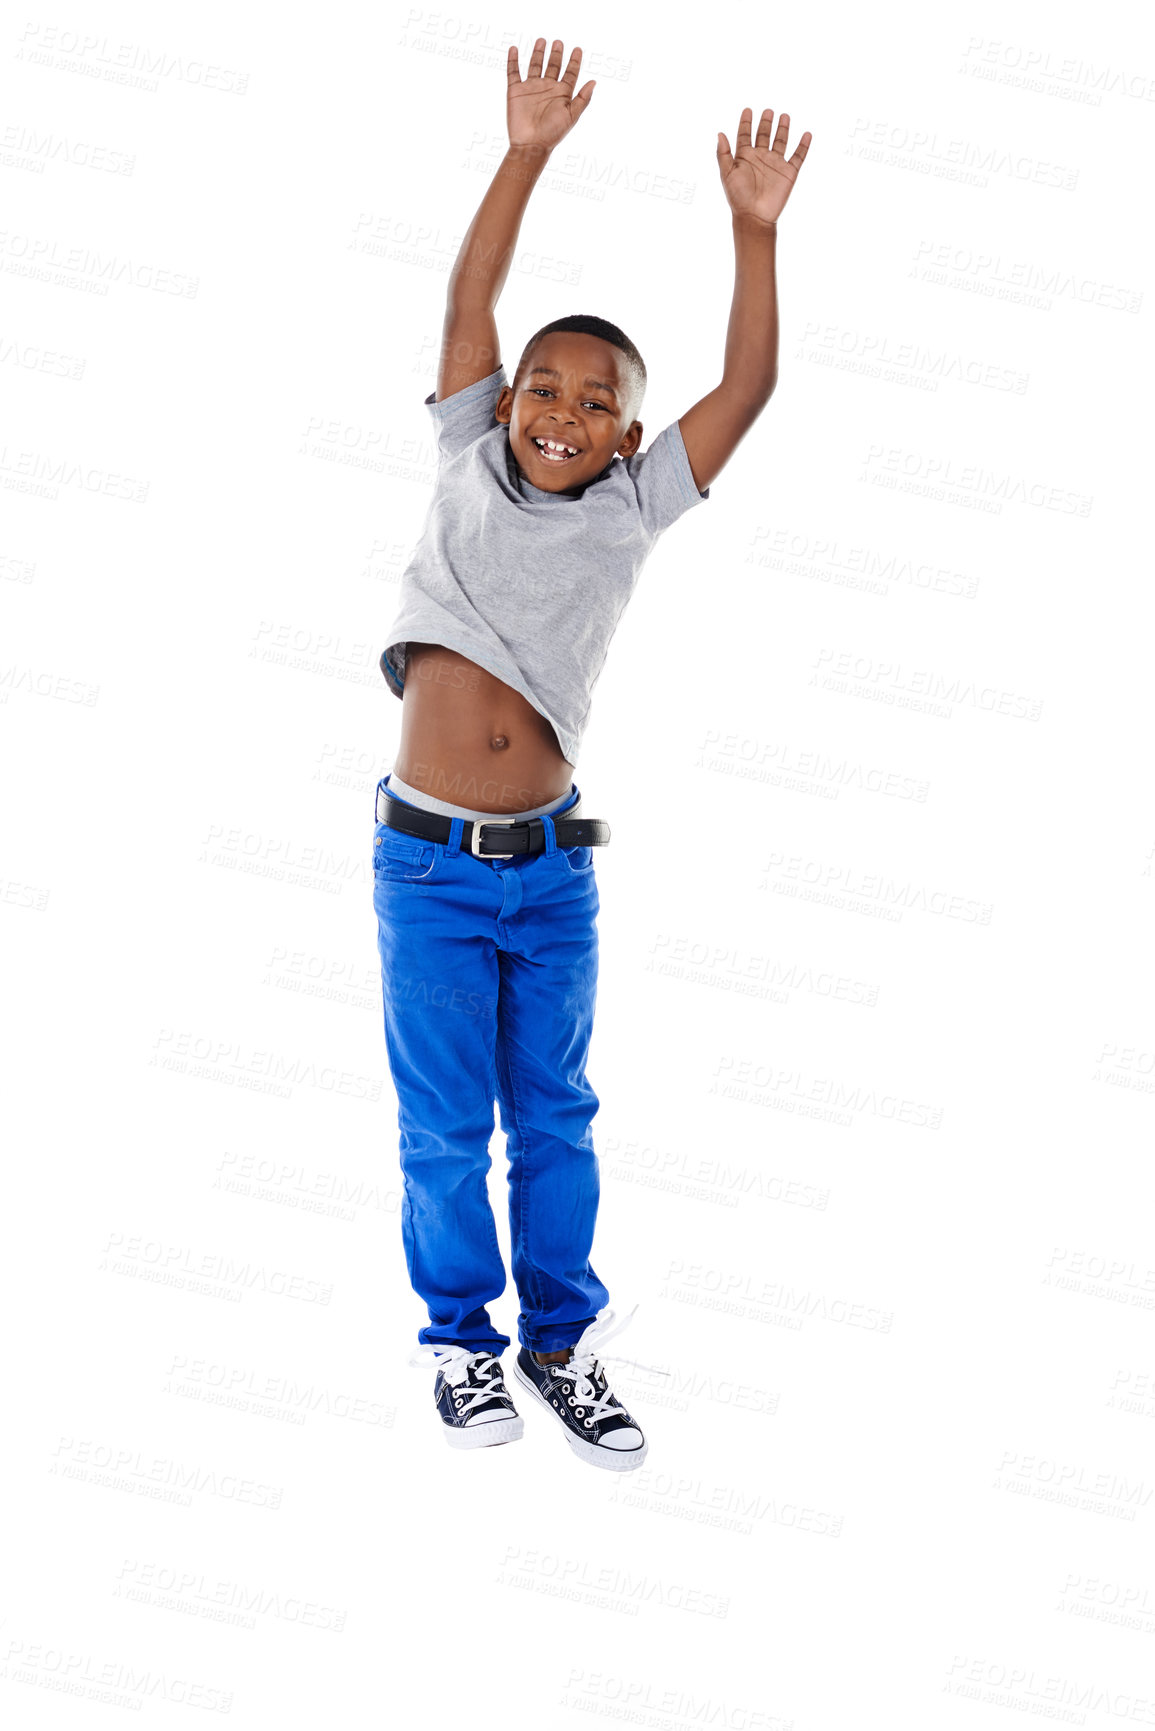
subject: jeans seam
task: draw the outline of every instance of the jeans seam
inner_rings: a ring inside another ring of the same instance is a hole
[[[487,1151],[485,1172],[482,1174],[484,1210],[486,1215],[490,1241],[496,1262],[502,1271],[504,1289],[506,1272],[497,1233],[494,1212],[488,1194],[488,1174],[492,1167],[492,1160]]]
[[[519,1092],[511,1054],[507,1028],[500,1017],[500,989],[499,985],[499,1020],[496,1038],[504,1056],[508,1076],[515,1123],[520,1141],[522,1171],[517,1194],[518,1239],[527,1273],[527,1282],[535,1307],[539,1311],[545,1307],[542,1292],[537,1280],[538,1270],[529,1249],[527,1194],[529,1187],[528,1158],[529,1144],[525,1133]]]

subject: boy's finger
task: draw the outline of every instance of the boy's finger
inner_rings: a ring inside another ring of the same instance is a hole
[[[732,154],[725,134],[719,131],[718,135],[717,154],[719,165],[724,173],[732,163]]]
[[[544,58],[545,38],[537,38],[530,58],[527,77],[532,78],[540,77]]]
[[[521,82],[518,64],[518,51],[516,45],[511,45],[508,50],[507,59],[507,79],[509,83]]]
[[[565,71],[560,80],[561,84],[568,85],[571,91],[575,85],[581,62],[582,52],[580,47],[574,47]]]
[[[789,115],[783,112],[780,116],[772,148],[784,154],[789,126]]]
[[[597,80],[588,81],[570,102],[571,115],[579,115],[584,111],[590,99]]]
[[[552,45],[546,70],[546,76],[556,80],[560,72],[563,50],[563,42],[555,39]]]
[[[751,130],[752,110],[748,107],[743,109],[736,134],[736,147],[740,149],[743,145],[751,146]]]
[[[774,111],[770,109],[763,109],[762,114],[755,141],[757,148],[767,148],[770,141],[770,132]]]
[[[789,162],[792,166],[800,167],[806,156],[813,136],[807,131],[802,136]]]

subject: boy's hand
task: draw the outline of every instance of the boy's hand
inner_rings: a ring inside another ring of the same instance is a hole
[[[564,75],[559,76],[563,50],[562,41],[555,40],[543,75],[545,38],[538,38],[534,45],[525,80],[520,77],[516,45],[509,47],[507,59],[507,126],[511,146],[528,145],[551,150],[572,127],[588,105],[596,81],[588,81],[575,97],[574,88],[580,67],[582,51],[579,46],[574,48]]]
[[[772,146],[769,138],[774,111],[767,109],[763,111],[755,143],[751,143],[751,108],[744,108],[736,134],[736,152],[731,154],[725,134],[718,133],[717,156],[725,195],[735,215],[748,216],[769,223],[775,223],[785,205],[809,148],[812,135],[808,132],[803,134],[791,158],[784,156],[790,116],[781,113]]]

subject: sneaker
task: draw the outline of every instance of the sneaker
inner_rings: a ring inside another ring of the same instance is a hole
[[[613,1471],[629,1471],[640,1467],[649,1448],[639,1425],[610,1389],[597,1355],[606,1339],[627,1325],[634,1311],[618,1322],[610,1308],[601,1310],[572,1347],[568,1361],[539,1364],[528,1347],[521,1347],[513,1367],[514,1376],[541,1401],[562,1425],[570,1448],[586,1463]]]
[[[437,1365],[434,1396],[446,1441],[454,1448],[478,1448],[521,1439],[524,1425],[505,1387],[499,1359],[492,1350],[471,1351],[467,1348],[444,1343],[423,1344],[410,1357],[409,1364],[417,1368]]]

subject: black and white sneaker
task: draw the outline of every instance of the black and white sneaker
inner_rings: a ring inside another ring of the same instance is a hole
[[[408,1361],[414,1368],[437,1366],[434,1395],[447,1443],[456,1448],[480,1448],[521,1439],[524,1426],[504,1385],[499,1359],[491,1350],[471,1351],[467,1348],[443,1343],[428,1343],[417,1348]]]
[[[619,1321],[608,1307],[600,1311],[571,1349],[569,1361],[539,1364],[528,1347],[521,1347],[513,1367],[514,1377],[544,1404],[563,1426],[568,1444],[578,1457],[589,1464],[614,1471],[630,1471],[641,1466],[649,1447],[639,1425],[610,1389],[597,1355],[607,1339],[628,1324],[633,1310]]]

